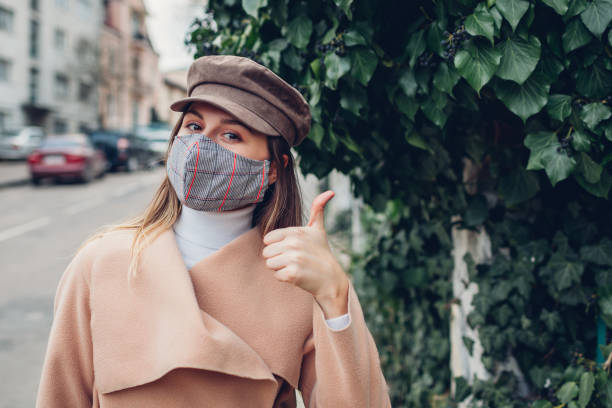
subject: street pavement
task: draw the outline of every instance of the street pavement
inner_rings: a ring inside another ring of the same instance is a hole
[[[10,408],[33,407],[37,391],[52,318],[54,297],[59,279],[80,244],[97,229],[104,225],[119,222],[142,212],[151,199],[164,174],[164,167],[132,173],[111,173],[88,184],[65,182],[54,184],[48,183],[35,187],[22,178],[25,164],[0,162],[0,408]]]

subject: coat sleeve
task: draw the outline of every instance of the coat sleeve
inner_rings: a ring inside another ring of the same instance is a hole
[[[319,407],[370,407],[375,408],[390,407],[389,390],[381,370],[378,352],[373,338],[366,325],[358,298],[351,282],[349,283],[348,299],[349,325],[340,330],[335,330],[327,326],[322,309],[313,300],[313,332],[305,343],[299,386],[306,408]]]
[[[92,406],[92,394],[94,377],[93,372],[92,345],[90,327],[90,309],[89,305],[90,291],[89,279],[91,266],[89,251],[92,244],[88,244],[76,254],[63,273],[58,284],[55,295],[53,320],[50,332],[37,395],[36,408],[72,407],[77,408]]]

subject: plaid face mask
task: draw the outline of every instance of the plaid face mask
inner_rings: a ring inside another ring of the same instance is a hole
[[[190,208],[201,211],[227,211],[235,209],[254,203],[261,202],[268,185],[270,166],[270,160],[254,160],[235,153],[221,146],[203,134],[194,133],[175,136],[166,165],[166,169],[170,182],[182,203]]]

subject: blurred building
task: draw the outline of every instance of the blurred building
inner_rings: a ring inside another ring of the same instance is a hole
[[[99,85],[99,125],[104,128],[125,129],[148,124],[155,118],[155,103],[161,79],[158,67],[158,55],[153,48],[145,25],[146,9],[142,0],[103,0],[104,16],[100,41],[100,67],[101,73]]]
[[[17,127],[32,125],[43,126],[48,133],[72,132],[97,127],[97,99],[96,84],[99,76],[97,47],[103,16],[102,2],[95,0],[0,0],[0,128]]]
[[[180,113],[172,111],[169,107],[171,103],[183,97],[187,96],[187,68],[186,68],[167,71],[162,73],[162,82],[158,93],[157,104],[157,111],[159,114],[159,120],[167,123],[173,126],[180,117]]]

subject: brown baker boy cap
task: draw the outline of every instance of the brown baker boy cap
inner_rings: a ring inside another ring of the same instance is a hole
[[[309,106],[303,96],[293,87],[267,68],[247,58],[229,55],[213,55],[200,57],[192,62],[187,75],[188,97],[173,102],[170,107],[173,111],[183,112],[189,103],[198,101],[207,102],[233,115],[255,130],[267,135],[284,137],[290,146],[296,146],[306,137],[310,129],[311,116]]]

